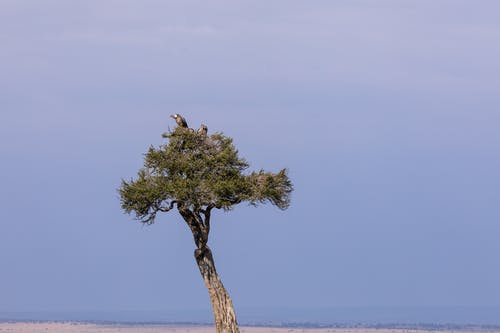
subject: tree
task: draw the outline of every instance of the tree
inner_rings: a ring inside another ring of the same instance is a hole
[[[153,224],[158,213],[168,212],[176,208],[192,232],[196,248],[194,255],[209,294],[214,315],[216,329],[218,333],[239,333],[238,325],[231,300],[216,271],[211,250],[207,244],[210,231],[211,213],[214,208],[229,211],[238,203],[247,202],[253,206],[269,202],[284,210],[289,206],[291,193],[293,188],[285,169],[275,173],[262,171],[245,172],[249,165],[238,153],[230,138],[220,132],[207,136],[206,129],[196,132],[186,127],[178,126],[175,130],[161,135],[169,141],[155,149],[152,145],[145,155],[144,167],[139,170],[137,178],[129,181],[123,180],[119,191],[122,207],[126,213],[134,213],[136,218],[146,224]]]

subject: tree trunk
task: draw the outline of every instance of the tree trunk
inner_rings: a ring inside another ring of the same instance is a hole
[[[239,333],[239,330],[232,302],[216,271],[214,262],[211,250],[207,245],[210,228],[210,214],[212,207],[208,207],[204,210],[192,211],[180,204],[178,204],[179,211],[191,230],[197,248],[194,253],[195,258],[209,294],[214,315],[215,327],[217,333]],[[202,218],[201,214],[205,215],[205,219]]]
[[[211,250],[208,246],[204,245],[202,248],[195,251],[195,256],[199,269],[209,293],[210,298],[214,315],[215,327],[217,333],[239,333],[238,325],[233,307],[232,302],[216,271]]]

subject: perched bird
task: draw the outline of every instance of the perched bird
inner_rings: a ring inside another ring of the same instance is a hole
[[[186,121],[182,116],[178,114],[175,114],[170,116],[171,117],[174,119],[179,127],[188,128],[187,122]]]
[[[197,130],[197,134],[202,136],[206,136],[207,134],[208,129],[206,125],[205,124],[201,124],[200,128]]]

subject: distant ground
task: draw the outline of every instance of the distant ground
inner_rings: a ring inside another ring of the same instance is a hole
[[[187,326],[165,325],[133,325],[113,324],[105,325],[101,324],[79,323],[53,323],[49,322],[37,323],[30,323],[19,322],[15,323],[0,323],[0,333],[215,333],[214,326]],[[368,328],[296,328],[274,327],[254,327],[242,326],[240,329],[241,333],[413,333],[454,332],[453,330],[443,331],[408,329]],[[477,333],[477,330],[460,330],[461,333]],[[493,329],[486,332],[500,333],[500,329]]]
[[[391,307],[376,306],[370,307],[291,308],[281,307],[264,307],[246,308],[242,307],[237,309],[239,324],[250,326],[296,326],[312,328],[321,328],[325,327],[342,328],[349,327],[426,329],[431,330],[435,329],[444,330],[475,328],[479,326],[483,328],[500,328],[500,306],[489,306],[467,307],[454,306],[424,307]],[[133,324],[139,323],[172,324],[186,324],[201,325],[213,323],[212,310],[208,307],[197,309],[173,309],[140,311],[136,310],[104,311],[7,311],[0,309],[0,322],[78,322],[106,324],[114,323]]]

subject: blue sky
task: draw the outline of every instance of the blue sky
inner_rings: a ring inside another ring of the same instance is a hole
[[[210,131],[221,131],[230,136],[253,169],[277,170],[288,166],[295,188],[290,209],[283,212],[269,205],[255,208],[242,205],[229,213],[216,212],[211,242],[219,272],[237,307],[428,306],[500,306],[500,190],[500,38],[499,3],[495,1],[210,1],[0,1],[0,152],[1,156],[0,311],[72,310],[132,310],[195,309],[208,307],[208,298],[192,255],[194,247],[188,228],[175,213],[161,216],[154,226],[144,227],[121,212],[116,191],[121,179],[134,176],[149,145],[162,143],[161,133],[175,125],[169,114],[182,113],[193,128],[205,122]]]

